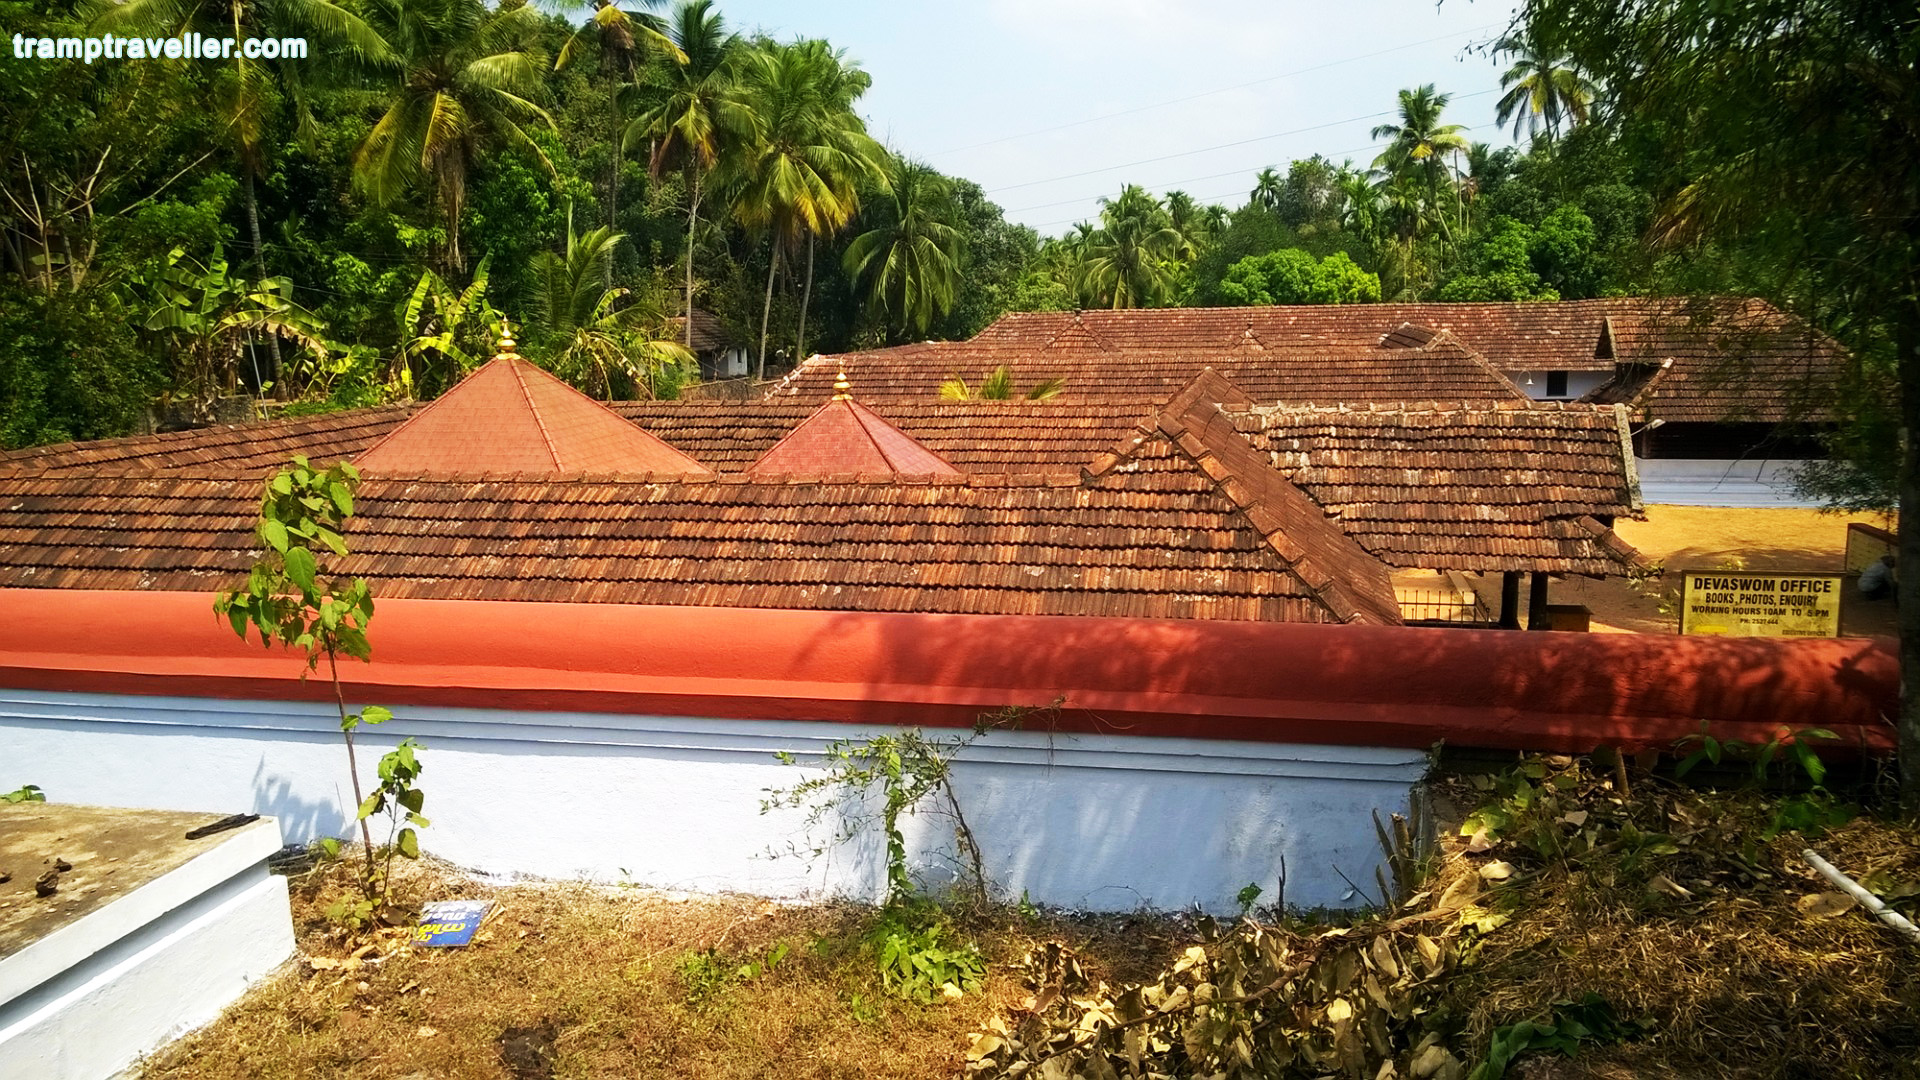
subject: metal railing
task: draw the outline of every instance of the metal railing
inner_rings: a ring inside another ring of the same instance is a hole
[[[1496,622],[1496,617],[1490,607],[1475,594],[1463,594],[1450,590],[1402,590],[1395,591],[1403,620],[1410,622],[1455,623],[1480,625]]]

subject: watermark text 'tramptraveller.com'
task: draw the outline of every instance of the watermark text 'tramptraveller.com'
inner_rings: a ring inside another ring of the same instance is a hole
[[[190,32],[175,37],[159,38],[130,37],[111,34],[85,37],[38,38],[17,34],[12,36],[13,56],[20,59],[77,60],[90,64],[96,60],[149,59],[189,59],[220,60],[233,58],[236,53],[247,59],[305,59],[308,54],[306,38],[217,38]]]

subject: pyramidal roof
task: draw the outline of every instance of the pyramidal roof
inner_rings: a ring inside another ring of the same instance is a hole
[[[709,474],[709,469],[514,353],[512,338],[502,338],[499,354],[361,454],[355,462],[362,470],[385,476],[470,476],[504,474],[552,477],[588,474]]]
[[[748,476],[826,476],[843,474],[929,476],[959,476],[960,471],[906,433],[852,399],[844,371],[834,384],[836,394],[748,467]]]
[[[1079,311],[1074,311],[1071,323],[1050,338],[1046,346],[1048,350],[1074,350],[1083,349],[1104,350],[1108,348],[1107,343],[1092,331],[1086,324]]]

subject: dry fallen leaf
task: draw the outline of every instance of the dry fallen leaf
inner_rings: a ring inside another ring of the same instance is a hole
[[[306,961],[309,967],[317,971],[339,969],[342,965],[342,961],[334,958],[322,957],[309,957]]]
[[[1485,852],[1494,846],[1484,828],[1473,833],[1468,840],[1465,849],[1468,853],[1476,854]]]
[[[1581,810],[1569,811],[1558,820],[1577,828],[1585,824],[1589,816],[1588,812]]]
[[[438,1030],[430,1026],[422,1025],[417,1030],[417,1037],[422,1038],[431,1038],[438,1034]]]
[[[1509,863],[1497,860],[1478,869],[1480,877],[1492,881],[1502,881],[1512,877],[1516,869]]]
[[[1673,881],[1662,873],[1649,881],[1649,889],[1683,901],[1692,900],[1694,893]]]
[[[1824,892],[1805,895],[1798,900],[1796,905],[1801,912],[1809,917],[1828,918],[1841,914],[1855,907],[1858,902],[1850,895],[1843,892]]]
[[[957,1000],[963,997],[963,992],[959,986],[952,982],[947,982],[942,985],[941,990],[943,997],[947,1000]]]

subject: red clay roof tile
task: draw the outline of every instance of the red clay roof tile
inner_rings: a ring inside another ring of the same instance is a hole
[[[354,459],[362,470],[378,476],[468,476],[522,474],[534,476],[561,476],[591,473],[671,473],[709,471],[702,465],[522,358],[502,355],[484,365]]]
[[[936,475],[960,475],[957,468],[863,405],[847,397],[836,397],[823,404],[746,469],[751,476],[818,476],[840,473],[891,474],[907,476]]]

